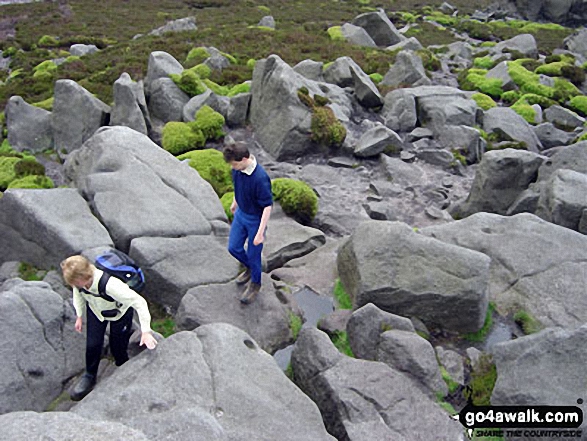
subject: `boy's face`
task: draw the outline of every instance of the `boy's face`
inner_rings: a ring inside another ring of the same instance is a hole
[[[90,276],[86,278],[81,277],[74,279],[72,282],[72,286],[74,286],[78,288],[79,289],[86,288],[84,289],[89,289],[93,281],[93,278],[94,277]]]
[[[233,170],[241,171],[245,169],[248,165],[248,158],[244,158],[240,161],[234,161],[234,160],[229,163]]]

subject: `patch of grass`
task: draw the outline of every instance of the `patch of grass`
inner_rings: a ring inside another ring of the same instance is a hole
[[[453,405],[449,403],[444,400],[444,394],[441,392],[437,392],[436,395],[436,403],[444,410],[452,416],[458,414],[458,412],[454,409]]]
[[[464,334],[464,339],[473,342],[478,342],[483,341],[491,329],[493,324],[493,320],[492,316],[495,309],[495,305],[493,302],[489,302],[485,320],[483,327],[477,332]]]
[[[157,319],[152,321],[151,326],[154,331],[160,333],[163,337],[167,338],[176,332],[175,327],[175,321],[171,318],[163,318]]]
[[[449,394],[452,394],[457,391],[459,387],[459,383],[452,379],[452,378],[444,366],[440,366],[440,371],[443,379],[447,385],[448,387]]]
[[[470,398],[474,406],[486,406],[490,405],[490,398],[497,379],[497,372],[495,364],[490,355],[484,354],[480,357],[477,369],[471,372],[471,380],[469,386],[467,399]]]
[[[18,268],[19,277],[23,280],[28,281],[41,281],[46,275],[48,271],[41,270],[37,268],[32,265],[25,262],[21,262]]]
[[[284,372],[287,377],[292,381],[295,381],[295,376],[293,366],[290,362]]]
[[[542,326],[539,321],[528,312],[524,310],[519,310],[513,316],[514,320],[520,327],[526,335],[532,334],[537,332],[541,330]]]
[[[344,288],[340,279],[337,279],[335,283],[333,294],[335,299],[336,299],[337,303],[339,309],[345,309],[350,310],[353,308],[352,301],[350,297],[346,292]]]
[[[288,314],[289,316],[289,326],[293,336],[293,339],[296,340],[301,330],[303,325],[302,318],[296,314],[290,311]]]
[[[330,336],[331,340],[337,349],[342,353],[350,357],[355,357],[350,346],[347,333],[344,331],[336,331]]]

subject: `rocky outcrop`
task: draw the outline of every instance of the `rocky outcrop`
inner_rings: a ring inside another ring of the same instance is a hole
[[[364,28],[377,46],[384,47],[391,46],[400,42],[406,38],[400,33],[389,19],[383,10],[378,10],[380,11],[364,13],[354,18],[351,24]]]
[[[429,79],[423,66],[422,59],[416,54],[411,51],[402,50],[397,54],[395,62],[390,68],[383,79],[380,84],[388,86],[409,86],[414,87],[431,85],[431,80]]]
[[[363,223],[355,230],[346,244],[341,247],[338,258],[338,269],[342,283],[357,307],[372,303],[386,311],[405,316],[416,316],[428,324],[459,332],[474,332],[482,327],[487,307],[487,286],[489,274],[489,258],[483,254],[444,244],[414,232],[408,225],[402,223],[370,221]]]
[[[26,150],[33,153],[38,153],[53,148],[53,134],[51,126],[51,112],[28,104],[20,96],[14,96],[10,98],[6,107],[6,127],[8,131],[8,141],[11,147],[17,151],[22,151]]]
[[[111,126],[119,125],[128,127],[147,136],[150,125],[150,120],[144,94],[142,85],[132,81],[131,76],[124,72],[114,84],[113,89],[114,105],[112,109],[110,123]]]
[[[485,112],[483,119],[483,128],[488,134],[495,133],[503,140],[519,142],[523,142],[528,150],[537,154],[542,148],[541,143],[529,124],[519,115],[515,111],[510,108],[504,107],[495,107]]]
[[[25,282],[19,279],[14,279],[0,291],[0,332],[3,337],[0,347],[0,414],[24,410],[44,411],[50,403],[62,393],[64,383],[84,368],[85,337],[74,331],[75,314],[69,300],[65,300],[45,282]],[[6,426],[2,423],[4,437]]]
[[[160,36],[166,33],[171,32],[178,32],[193,31],[197,30],[196,21],[196,17],[192,16],[171,21],[160,27],[149,32],[149,35]]]
[[[145,92],[148,99],[150,95],[151,86],[154,81],[160,78],[169,78],[169,74],[180,74],[184,70],[182,65],[172,56],[166,52],[162,51],[154,51],[149,56],[147,71],[147,75],[145,81]]]
[[[108,232],[93,215],[84,200],[75,189],[12,189],[5,192],[0,201],[0,224],[2,231],[0,235],[0,262],[11,261],[25,261],[40,268],[58,267],[59,263],[66,257],[78,253],[87,248],[112,245],[112,240]]]
[[[527,19],[531,21],[541,21],[552,22],[561,24],[574,26],[584,23],[587,16],[587,11],[584,3],[580,0],[556,1],[558,0],[539,0],[535,1],[529,0],[515,0],[514,3],[521,14]]]

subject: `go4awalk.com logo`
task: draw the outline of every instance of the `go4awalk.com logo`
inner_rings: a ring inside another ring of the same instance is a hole
[[[568,439],[573,438],[581,438],[583,432],[579,428],[583,422],[583,413],[580,407],[574,406],[474,406],[468,403],[455,418],[466,428],[470,438],[475,434],[477,438],[484,437],[497,437],[554,438]],[[578,404],[582,404],[582,400],[578,400]]]

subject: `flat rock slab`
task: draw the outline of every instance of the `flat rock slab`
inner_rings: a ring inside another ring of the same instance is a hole
[[[293,311],[284,294],[277,293],[272,284],[269,276],[264,275],[262,279],[262,288],[256,300],[251,305],[244,305],[238,300],[247,287],[238,285],[234,282],[196,287],[188,291],[182,300],[176,316],[176,322],[179,329],[191,330],[205,324],[221,322],[229,323],[249,333],[266,352],[272,353],[290,343],[293,338],[289,324],[289,315]]]

